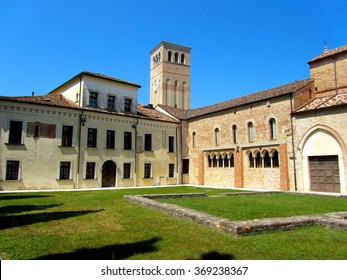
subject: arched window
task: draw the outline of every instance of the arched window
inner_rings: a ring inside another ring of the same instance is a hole
[[[181,55],[181,64],[185,64],[185,55],[183,52]]]
[[[238,135],[237,126],[235,125],[232,126],[232,131],[233,143],[236,144],[238,143]]]
[[[208,163],[208,167],[212,167],[212,162],[211,155],[208,155],[207,157]]]
[[[172,60],[172,53],[170,50],[168,53],[168,61],[171,62]]]
[[[219,128],[215,128],[214,133],[215,141],[215,145],[218,146],[220,145],[220,132]]]
[[[254,142],[254,137],[255,139],[254,132],[254,127],[252,122],[249,122],[248,125],[248,130],[249,142]]]
[[[267,150],[264,154],[264,167],[266,168],[270,168],[271,166],[271,160],[270,155],[268,151]]]
[[[250,168],[254,168],[254,161],[253,154],[250,152],[248,156],[249,160],[249,166]]]
[[[193,148],[196,148],[197,136],[196,132],[194,131],[192,135],[192,144]]]
[[[260,153],[261,152],[257,152],[257,154],[255,158],[255,167],[257,168],[261,168],[262,166],[262,159]]]
[[[218,163],[216,155],[213,155],[212,161],[213,163],[213,167],[217,167],[217,161]]]
[[[178,63],[179,54],[176,52],[175,55],[175,62]]]
[[[225,154],[224,159],[224,168],[229,168],[230,166],[230,161],[227,154],[226,156]]]
[[[218,161],[218,165],[221,169],[223,166],[223,159],[221,155],[219,155]]]
[[[273,118],[272,117],[269,121],[270,129],[270,140],[274,140],[277,139],[277,129],[276,120]]]
[[[279,166],[279,156],[277,151],[275,151],[273,152],[272,161],[272,167],[274,168],[278,168]]]
[[[176,109],[178,105],[177,102],[178,87],[178,82],[176,79],[174,86],[174,106]]]
[[[232,153],[229,155],[230,167],[234,167],[234,154]]]

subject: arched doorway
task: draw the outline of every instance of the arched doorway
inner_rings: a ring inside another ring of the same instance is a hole
[[[337,140],[331,133],[323,129],[317,129],[310,134],[305,140],[303,147],[304,186],[305,185],[305,190],[323,192],[334,192],[338,193],[342,191],[340,185],[344,185],[343,152],[339,142]]]
[[[117,166],[114,161],[110,160],[109,160],[105,162],[102,167],[102,187],[114,187],[116,184],[116,174]]]

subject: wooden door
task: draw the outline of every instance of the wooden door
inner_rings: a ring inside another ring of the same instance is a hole
[[[113,161],[109,160],[104,163],[102,169],[102,187],[114,187],[116,182],[116,170],[117,166],[116,165]]]

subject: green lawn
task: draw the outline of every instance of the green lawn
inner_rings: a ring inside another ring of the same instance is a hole
[[[91,259],[95,260],[118,259],[175,259],[179,260],[194,259],[347,259],[347,232],[328,229],[319,226],[298,229],[290,232],[281,232],[241,237],[235,237],[227,235],[189,221],[183,221],[164,213],[128,202],[121,198],[126,194],[175,193],[182,192],[206,192],[210,195],[217,194],[223,190],[213,190],[189,187],[172,188],[70,192],[0,194],[0,255],[6,259]],[[252,208],[256,205],[243,205],[244,209]]]
[[[347,198],[326,197],[310,195],[303,195],[283,193],[272,193],[270,194],[244,195],[217,197],[195,198],[163,199],[158,199],[158,201],[175,204],[229,219],[237,221],[242,220],[248,220],[277,217],[286,217],[302,215],[331,213],[331,212],[347,211]]]

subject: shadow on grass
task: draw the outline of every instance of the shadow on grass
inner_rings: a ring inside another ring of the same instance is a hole
[[[225,254],[214,251],[212,251],[201,255],[201,260],[234,260],[235,258],[235,256],[231,254]]]
[[[0,207],[0,216],[5,216],[11,214],[17,214],[19,213],[32,211],[45,210],[49,208],[60,206],[63,204],[52,204],[50,205],[18,205],[10,206]]]
[[[80,216],[92,213],[99,212],[103,210],[86,210],[84,211],[76,211],[54,212],[48,212],[33,214],[27,214],[11,216],[0,217],[0,230],[17,227],[29,225],[42,222],[46,222]]]
[[[47,195],[17,195],[1,194],[0,192],[0,200],[10,200],[23,199],[40,198],[51,197],[53,196]]]
[[[57,254],[53,254],[37,258],[40,260],[119,260],[126,259],[134,255],[143,253],[154,252],[158,250],[155,244],[162,239],[158,237],[156,237],[151,239],[133,243],[110,245],[98,248],[82,248],[77,250],[73,252]]]

